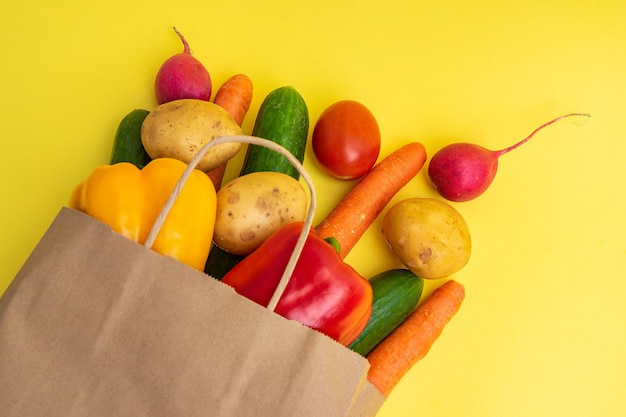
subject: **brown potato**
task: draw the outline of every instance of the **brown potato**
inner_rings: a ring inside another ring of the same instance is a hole
[[[466,265],[470,257],[471,251],[471,238],[468,226],[461,214],[449,204],[441,200],[429,198],[410,198],[397,203],[388,210],[383,219],[382,232],[388,244],[404,265],[415,274],[426,279],[435,279],[447,277],[458,271]]]
[[[226,136],[240,135],[242,131],[240,127],[232,118],[228,112],[216,104],[202,100],[192,99],[181,99],[162,104],[153,109],[143,122],[141,132],[141,140],[146,151],[152,159],[163,157],[168,157],[178,159],[186,163],[190,162],[202,146],[216,138]],[[238,153],[242,146],[239,142],[219,144],[209,150],[195,168],[207,172],[221,165],[226,162]]]
[[[301,184],[289,175],[276,172],[255,172],[235,178],[219,189],[217,196],[217,211],[214,232],[214,242],[225,251],[239,255],[246,255],[250,253],[272,234],[283,226],[296,221],[303,221],[307,211],[307,195]]]

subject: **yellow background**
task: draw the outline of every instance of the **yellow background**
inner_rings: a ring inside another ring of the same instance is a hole
[[[535,127],[565,112],[589,112],[593,116],[584,123],[570,118],[544,130],[524,146],[503,157],[494,183],[483,197],[455,205],[471,227],[474,247],[470,263],[453,277],[466,285],[467,297],[461,309],[427,357],[406,376],[379,413],[380,417],[405,416],[451,417],[626,416],[626,272],[625,167],[626,137],[626,3],[622,1],[394,1],[240,2],[113,0],[98,2],[67,0],[58,2],[4,1],[0,7],[0,109],[2,201],[0,208],[0,293],[5,289],[73,189],[98,164],[107,163],[117,123],[132,109],[154,107],[153,78],[161,62],[183,49],[171,26],[177,26],[188,40],[196,57],[208,67],[216,87],[233,73],[246,72],[255,82],[254,101],[243,130],[250,133],[260,101],[274,88],[292,84],[308,102],[312,126],[324,107],[342,98],[362,101],[376,116],[383,135],[382,157],[406,141],[422,141],[431,154],[449,142],[471,141],[493,149],[502,148],[528,135]],[[379,218],[346,260],[365,276],[399,265],[381,239]],[[317,214],[320,219],[352,184],[331,180],[320,173],[309,151],[305,164],[315,179],[321,201]],[[433,195],[423,170],[395,199]],[[442,282],[428,282],[427,293]],[[230,177],[238,170],[231,164]]]

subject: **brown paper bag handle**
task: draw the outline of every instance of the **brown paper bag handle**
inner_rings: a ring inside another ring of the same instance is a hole
[[[274,311],[291,277],[301,253],[313,221],[316,208],[316,199],[313,181],[298,159],[283,147],[269,140],[258,137],[243,135],[221,137],[213,140],[204,145],[190,162],[178,181],[156,220],[144,244],[150,250],[165,220],[187,180],[202,158],[210,148],[226,143],[237,142],[257,145],[265,147],[277,152],[286,157],[301,175],[310,191],[310,203],[302,231],[297,241],[290,258],[277,287],[267,307],[270,311]]]

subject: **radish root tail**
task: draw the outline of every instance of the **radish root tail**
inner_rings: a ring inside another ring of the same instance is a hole
[[[503,149],[496,152],[497,156],[500,156],[507,153],[516,148],[520,146],[529,140],[538,132],[544,128],[561,120],[565,118],[577,116],[585,117],[588,118],[592,116],[588,113],[569,113],[556,118],[550,121],[543,124],[534,130],[530,135],[518,142],[508,147]],[[578,124],[581,125],[585,122]]]

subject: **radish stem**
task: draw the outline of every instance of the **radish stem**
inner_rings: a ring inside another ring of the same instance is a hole
[[[498,157],[520,146],[532,138],[537,132],[550,125],[564,118],[575,116],[591,117],[590,113],[569,113],[571,114],[566,114],[556,118],[540,126],[533,131],[529,136],[514,144],[508,147],[495,152],[496,156]]]
[[[183,53],[187,54],[191,54],[190,48],[186,40],[182,34],[174,27],[174,30],[182,42],[184,47],[184,49]]]

